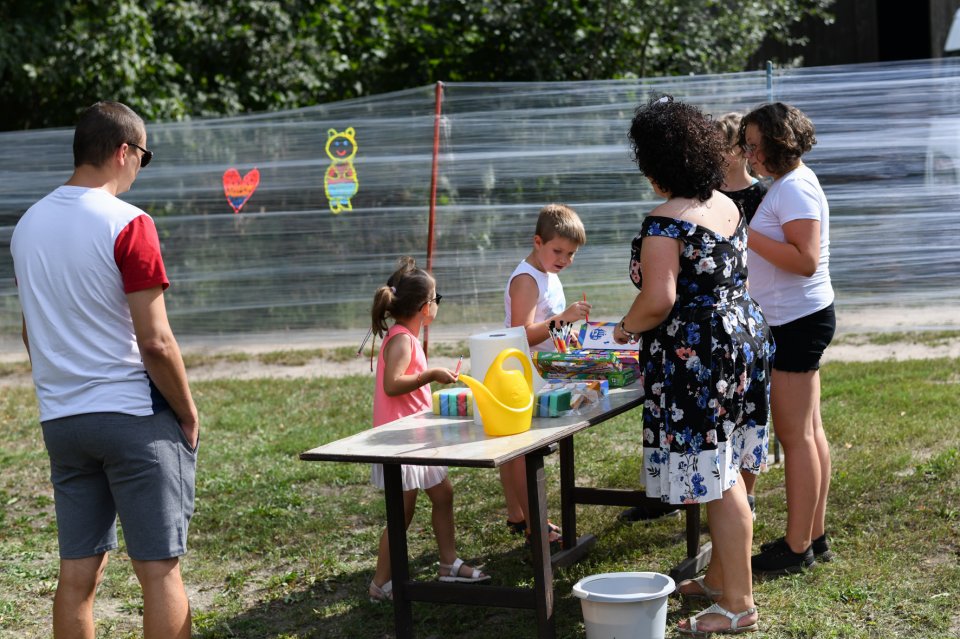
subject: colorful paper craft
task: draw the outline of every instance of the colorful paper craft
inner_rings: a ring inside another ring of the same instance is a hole
[[[223,175],[222,181],[225,195],[228,202],[236,215],[251,197],[259,185],[260,175],[257,168],[253,168],[241,179],[239,172],[236,168],[229,168]]]
[[[599,349],[623,351],[639,351],[639,343],[617,344],[613,338],[613,331],[617,324],[614,322],[588,322],[583,323],[580,333],[580,341],[582,349]]]

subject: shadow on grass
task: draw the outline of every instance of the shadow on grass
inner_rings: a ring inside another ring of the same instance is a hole
[[[381,638],[394,636],[394,613],[392,604],[370,602],[367,589],[373,572],[368,569],[339,574],[327,580],[300,577],[283,595],[260,601],[236,615],[213,613],[198,621],[194,637],[198,639],[223,639],[237,637],[248,639],[291,638]],[[516,609],[499,609],[471,606],[413,602],[414,629],[416,637],[484,637],[483,627],[493,614],[515,620],[519,638],[535,634],[534,612]],[[504,581],[497,576],[525,577],[532,583],[529,560],[522,546],[486,561],[464,556],[466,562],[473,565],[482,565],[485,571],[493,575],[493,583],[499,585],[529,585],[519,582]],[[428,581],[435,576],[437,565],[435,552],[426,552],[410,558],[411,575],[418,581]]]
[[[213,613],[197,621],[196,639],[222,639],[241,637],[246,639],[305,638],[386,638],[395,636],[393,607],[389,604],[370,602],[367,593],[371,570],[360,570],[341,574],[326,580],[300,576],[283,595],[260,601],[235,615]],[[615,520],[596,530],[580,530],[594,533],[600,541],[582,562],[554,573],[554,613],[558,639],[584,637],[580,602],[571,595],[572,585],[586,575],[609,571],[609,558],[620,557],[619,570],[656,570],[649,566],[639,566],[627,557],[662,554],[664,550],[682,547],[685,541],[683,518],[673,518],[670,524],[624,524]],[[457,637],[476,638],[495,636],[499,639],[524,639],[537,635],[535,611],[531,610],[413,602],[414,635],[418,637],[435,638]],[[481,566],[493,579],[490,583],[497,586],[533,587],[532,560],[520,537],[508,537],[505,533],[490,541],[497,545],[482,557],[463,556],[468,563]],[[435,552],[429,551],[410,557],[411,573],[416,580],[434,579],[437,567]]]

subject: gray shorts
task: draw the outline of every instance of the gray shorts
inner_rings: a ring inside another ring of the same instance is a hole
[[[196,453],[189,445],[173,413],[167,410],[151,416],[140,417],[116,413],[90,413],[42,422],[43,434],[51,466],[61,559],[76,559],[97,555],[118,547],[116,521],[119,515],[128,554],[132,559],[146,561],[167,559],[185,554],[188,526],[194,510]]]

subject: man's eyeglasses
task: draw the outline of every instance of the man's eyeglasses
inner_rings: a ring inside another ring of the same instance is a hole
[[[140,167],[144,168],[149,165],[153,158],[154,154],[153,152],[142,147],[136,144],[131,142],[127,142],[128,146],[134,147],[142,152],[140,160]]]

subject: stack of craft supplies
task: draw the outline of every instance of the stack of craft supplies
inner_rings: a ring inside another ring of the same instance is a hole
[[[637,379],[637,371],[633,368],[625,368],[622,362],[613,351],[595,350],[574,350],[566,353],[534,352],[532,356],[535,365],[543,377],[549,379],[575,379],[580,380],[607,379],[611,387],[619,387],[628,385]]]
[[[458,387],[456,388],[444,389],[433,392],[433,413],[438,415],[453,416],[473,416],[473,410],[472,391],[467,388]]]
[[[588,380],[572,382],[565,380],[551,380],[537,394],[535,404],[535,417],[559,417],[570,411],[588,407],[597,403],[609,393],[609,383],[605,380]]]

